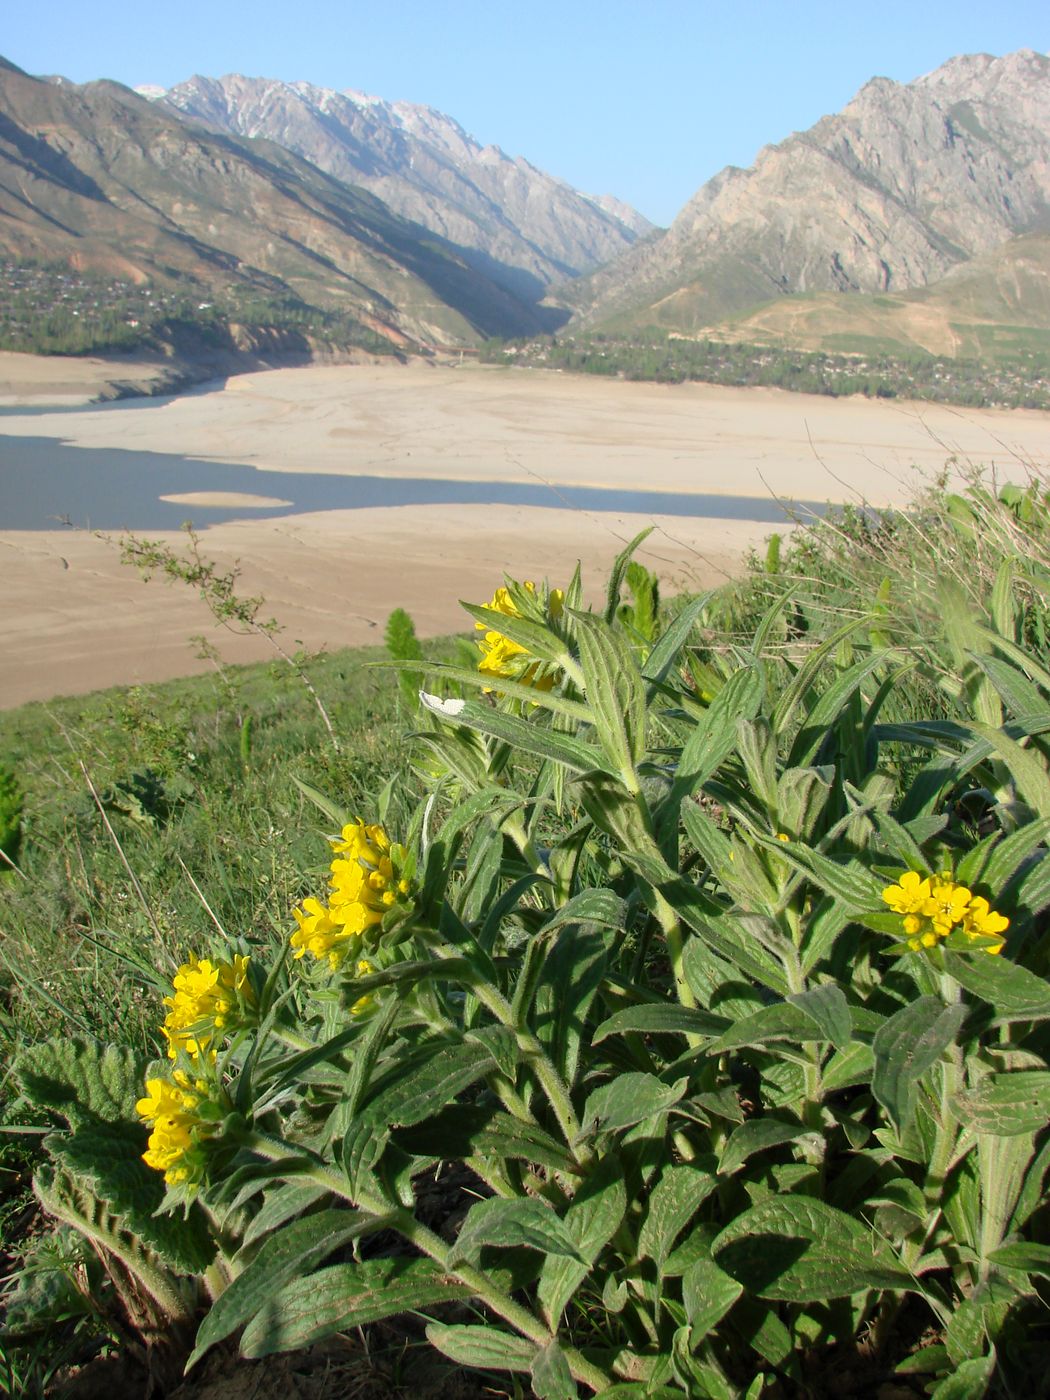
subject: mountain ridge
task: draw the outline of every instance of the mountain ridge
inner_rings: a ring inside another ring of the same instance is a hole
[[[8,64],[0,66],[0,255],[100,269],[138,283],[151,278],[165,286],[185,281],[205,292],[222,289],[291,301],[350,317],[393,342],[468,344],[483,336],[541,330],[546,315],[466,264],[455,246],[394,214],[370,192],[351,188],[273,142],[249,141],[186,120],[107,79],[82,85],[37,79]]]
[[[906,85],[878,76],[866,83],[840,113],[824,116],[808,130],[761,148],[751,168],[726,167],[697,190],[664,234],[643,241],[615,263],[555,294],[575,311],[576,328],[652,324],[688,332],[711,326],[756,304],[787,293],[825,291],[899,292],[935,281],[964,260],[987,252],[1016,234],[1050,229],[1050,58],[1029,49],[1005,56],[961,55]]]
[[[352,89],[336,90],[308,83],[228,74],[220,78],[195,76],[152,99],[163,106],[236,135],[274,140],[340,180],[372,191],[398,214],[420,223],[458,246],[466,260],[519,296],[540,299],[550,284],[594,268],[617,256],[653,227],[646,218],[612,195],[585,195],[521,157],[509,157],[498,145],[482,145],[454,118],[430,106],[381,98]]]

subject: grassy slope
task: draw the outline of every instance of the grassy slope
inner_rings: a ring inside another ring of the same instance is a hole
[[[292,907],[326,864],[324,820],[294,785],[296,776],[335,796],[351,810],[374,817],[376,793],[391,777],[399,781],[395,805],[409,793],[402,737],[409,721],[400,708],[394,675],[367,667],[384,653],[368,650],[333,653],[311,664],[311,675],[332,714],[343,749],[335,753],[306,690],[288,668],[236,667],[215,675],[34,705],[0,715],[0,760],[15,770],[26,796],[21,866],[26,878],[5,874],[0,930],[0,1040],[5,1056],[21,1041],[57,1031],[90,1033],[154,1047],[156,1011],[152,972],[168,976],[189,951],[200,951],[215,932],[211,914],[230,932],[271,947],[288,935]],[[88,787],[88,779],[103,799],[114,834],[109,835]],[[118,840],[145,896],[140,900],[121,858]]]
[[[928,287],[896,295],[873,295],[824,293],[783,297],[711,327],[711,333],[721,338],[804,349],[864,354],[922,350],[937,355],[998,361],[1028,352],[1044,353],[1050,349],[1050,236],[1031,235],[1013,240],[991,254],[973,260]]]

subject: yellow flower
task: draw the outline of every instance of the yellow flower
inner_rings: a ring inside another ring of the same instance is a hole
[[[997,938],[997,943],[984,945],[982,951],[992,955],[998,955],[1005,944],[1001,936],[1009,926],[1009,919],[990,909],[989,902],[981,896],[972,899],[962,922],[962,932],[972,939],[985,938]]]
[[[181,1049],[193,1059],[206,1055],[215,1056],[214,1045],[223,1032],[228,1032],[243,1023],[245,1014],[254,1003],[254,994],[247,974],[248,956],[235,955],[231,963],[199,960],[191,954],[190,960],[180,967],[173,980],[173,995],[165,998],[164,1003],[169,1009],[162,1028],[168,1043],[169,1058],[175,1059]]]
[[[347,956],[354,956],[367,932],[381,924],[385,913],[396,904],[407,900],[413,891],[412,882],[397,872],[405,858],[404,848],[392,845],[384,828],[355,820],[344,827],[339,838],[331,842],[336,857],[331,863],[331,879],[328,905],[310,897],[293,911],[298,927],[291,939],[295,958],[301,958],[308,952],[317,959],[327,959],[332,970],[336,970]]]
[[[925,902],[920,912],[932,921],[934,927],[940,936],[945,937],[955,925],[961,923],[972,898],[970,890],[951,881],[949,875],[946,871],[932,885],[930,896]]]
[[[374,993],[367,993],[351,1003],[350,1010],[351,1016],[359,1017],[370,1012],[376,1006],[376,998]],[[356,973],[358,977],[368,976],[377,970],[373,964],[363,958],[357,961]]]
[[[924,877],[911,870],[900,875],[898,882],[882,890],[882,899],[902,918],[903,930],[909,949],[918,951],[935,947],[956,930],[973,940],[982,940],[980,950],[994,955],[1000,953],[1005,942],[1001,937],[1010,921],[991,909],[986,898],[974,895],[968,888],[953,881],[950,870],[933,877]],[[993,938],[996,942],[983,942]]]
[[[207,1085],[202,1081],[191,1081],[183,1071],[175,1070],[172,1079],[151,1078],[146,1081],[147,1096],[136,1103],[136,1112],[152,1126],[147,1149],[141,1158],[152,1168],[163,1172],[167,1185],[195,1185],[202,1175],[204,1163],[200,1142],[207,1129],[196,1110],[207,1095]]]
[[[528,649],[483,622],[476,622],[475,628],[485,633],[483,640],[477,642],[483,656],[478,665],[479,672],[497,678],[509,679],[543,690],[551,689],[555,680],[555,672],[543,669],[539,661],[521,661],[530,656]],[[512,618],[518,618],[522,615],[506,587],[498,587],[487,607]],[[546,614],[549,619],[557,619],[563,612],[564,592],[556,588],[546,597]],[[536,597],[536,585],[530,580],[521,585],[528,594]],[[486,687],[486,694],[494,688]]]
[[[905,916],[919,914],[930,896],[930,881],[913,871],[907,871],[901,875],[897,884],[885,888],[882,892],[882,898],[895,913]]]

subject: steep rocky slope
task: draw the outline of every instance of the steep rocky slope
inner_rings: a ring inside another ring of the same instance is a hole
[[[614,265],[562,292],[577,309],[577,325],[656,324],[687,330],[713,325],[732,313],[785,293],[830,291],[896,293],[937,280],[954,266],[1001,245],[1013,235],[1050,229],[1050,59],[1029,50],[1002,57],[962,56],[907,85],[874,77],[841,112],[760,152],[750,170],[728,167],[699,190],[663,236],[645,241]]]
[[[542,314],[466,263],[454,246],[396,215],[371,194],[351,188],[273,143],[245,141],[198,126],[110,81],[83,84],[37,80],[6,62],[0,69],[0,256],[67,263],[74,268],[98,269],[132,279],[213,291],[235,289],[346,315],[394,340],[464,344],[485,335],[529,332],[542,328]]]
[[[641,214],[611,196],[592,198],[493,145],[481,146],[456,121],[433,108],[293,82],[230,75],[219,79],[196,76],[167,91],[142,89],[170,108],[228,133],[273,140],[343,181],[368,189],[397,213],[426,226],[459,247],[468,261],[519,295],[539,297],[549,283],[589,271],[621,254],[653,227]]]

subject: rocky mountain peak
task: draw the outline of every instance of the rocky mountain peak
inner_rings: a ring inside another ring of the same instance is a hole
[[[876,76],[840,112],[761,151],[749,170],[724,169],[696,193],[663,236],[590,279],[587,286],[569,294],[578,306],[578,324],[596,324],[621,318],[696,330],[765,300],[794,292],[835,291],[895,292],[927,285],[961,262],[999,246],[1014,235],[1048,226],[1050,215],[1050,57],[1026,49],[1000,58],[984,54],[961,56],[908,84]]]
[[[552,282],[590,270],[620,255],[653,226],[630,207],[592,200],[519,157],[510,157],[496,145],[482,145],[452,117],[429,106],[379,98],[350,89],[335,91],[303,81],[292,82],[230,75],[217,79],[197,76],[169,90],[160,100],[166,107],[230,133],[273,140],[340,180],[370,190],[398,214],[421,224],[459,247],[465,260],[517,295],[537,300]]]

